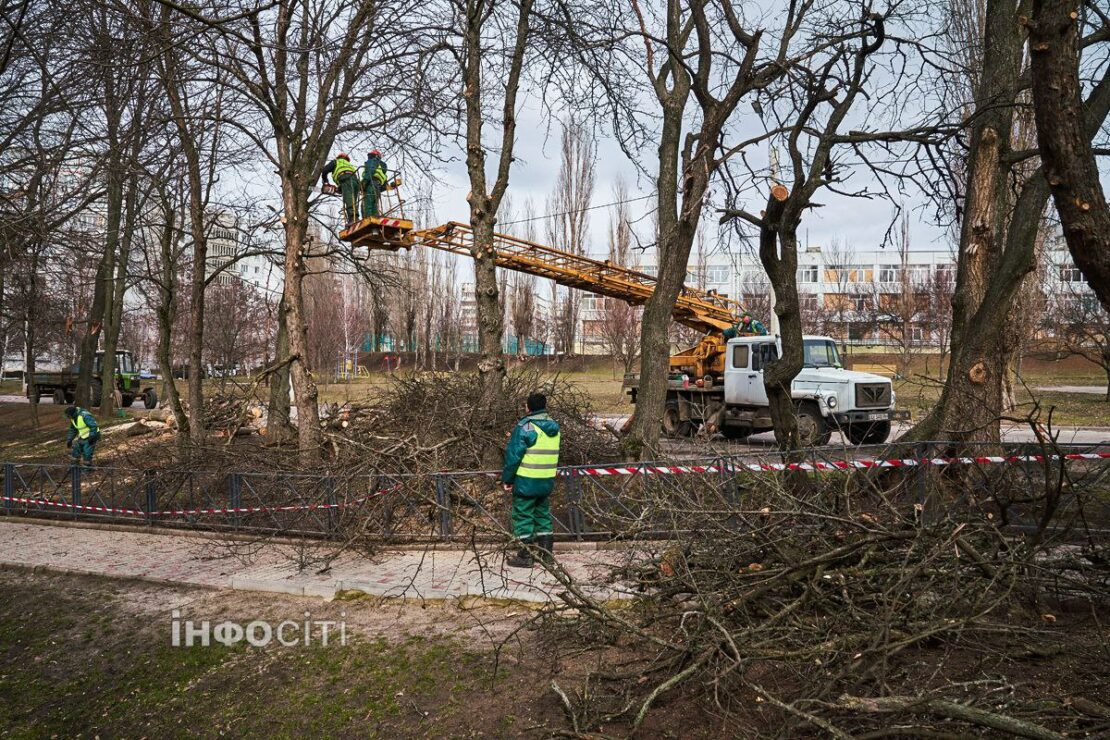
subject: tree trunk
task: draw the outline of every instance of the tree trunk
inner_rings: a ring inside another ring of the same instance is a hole
[[[967,194],[961,227],[951,340],[951,357],[947,379],[939,402],[903,439],[957,439],[969,442],[998,442],[1003,380],[1006,370],[1000,328],[1009,312],[1013,294],[1032,264],[1017,253],[1004,260],[1011,204],[1006,156],[1010,150],[1015,98],[1020,88],[1022,37],[1013,4],[1000,0],[988,0],[985,25],[983,65],[976,95],[976,119],[971,134]],[[989,303],[983,300],[991,288],[1006,300]]]
[[[662,106],[663,121],[658,149],[659,169],[656,180],[657,191],[658,255],[657,281],[655,289],[645,305],[641,319],[639,384],[636,394],[636,404],[628,431],[621,443],[627,457],[644,459],[654,455],[658,446],[668,387],[670,347],[668,332],[673,307],[683,284],[693,240],[693,231],[686,240],[679,233],[678,195],[679,153],[683,114],[689,91],[689,80],[681,72],[675,81],[670,97]]]
[[[298,415],[297,427],[300,455],[303,462],[310,464],[319,461],[321,436],[319,425],[318,390],[310,375],[307,360],[309,355],[305,317],[303,282],[306,270],[305,254],[308,219],[307,206],[307,193],[302,194],[297,182],[288,179],[284,182],[286,251],[285,258],[285,284],[283,304],[289,348],[289,373],[295,397]]]
[[[278,307],[278,320],[274,364],[279,366],[270,377],[269,384],[270,396],[268,412],[267,435],[273,444],[282,444],[291,437],[292,431],[290,424],[290,376],[288,364],[283,363],[289,357],[289,346],[284,307],[284,296]]]
[[[482,404],[488,406],[502,392],[505,366],[502,350],[503,322],[493,245],[493,227],[492,220],[487,213],[483,213],[472,207],[471,223],[474,230],[473,250],[475,275],[475,293],[479,347],[479,358],[478,367],[483,395]]]
[[[1099,171],[1090,142],[1079,77],[1079,0],[1034,0],[1030,37],[1032,88],[1037,134],[1044,170],[1072,257],[1099,299],[1104,309],[1110,311],[1110,211],[1100,181]],[[1104,72],[1103,85],[1109,73]]]
[[[759,256],[773,288],[775,297],[774,311],[778,319],[782,350],[782,357],[764,367],[764,385],[767,395],[776,441],[782,451],[799,450],[801,444],[792,392],[792,382],[802,369],[804,361],[802,324],[796,280],[797,264],[797,223],[784,217],[785,202],[790,194],[784,186],[776,185],[769,196],[760,231]]]

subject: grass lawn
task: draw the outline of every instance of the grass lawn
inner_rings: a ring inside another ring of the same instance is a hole
[[[390,737],[441,734],[433,728],[443,728],[449,734],[474,732],[487,720],[492,735],[513,729],[510,693],[514,676],[503,671],[495,678],[489,654],[466,649],[452,636],[416,634],[392,627],[386,633],[348,623],[349,644],[252,647],[246,644],[178,647],[171,646],[171,608],[180,608],[185,617],[224,618],[243,624],[256,618],[278,623],[284,618],[301,619],[305,609],[324,619],[339,619],[339,609],[353,611],[372,607],[291,599],[284,601],[230,592],[198,592],[95,578],[37,575],[3,570],[0,579],[5,594],[0,617],[0,735],[13,738],[93,736],[134,737],[203,736],[314,737],[343,736]],[[505,711],[482,718],[471,715],[471,707],[485,704]],[[371,622],[389,617],[369,615]]]

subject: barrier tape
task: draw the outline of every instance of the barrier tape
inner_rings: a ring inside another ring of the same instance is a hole
[[[891,468],[1032,462],[1042,462],[1046,460],[1094,460],[1110,458],[1110,452],[1094,453],[1070,453],[1059,456],[1030,455],[961,457],[911,458],[880,460],[859,459],[855,460],[803,462],[795,463],[740,463],[726,462],[722,464],[683,466],[663,466],[653,465],[597,467],[563,469],[563,475],[610,476],[633,475],[668,475],[693,473],[772,472],[799,471],[811,472],[882,468]]]
[[[274,506],[178,509],[146,512],[140,509],[136,509],[77,504],[40,498],[12,497],[0,497],[0,501],[28,505],[37,505],[97,513],[144,517],[158,517],[191,516],[207,514],[226,514],[324,510],[337,509],[364,503],[369,500],[394,492],[400,488],[400,485],[348,502],[308,504],[297,504]]]
[[[562,476],[584,475],[589,476],[661,475],[754,472],[778,472],[793,471],[816,472],[884,468],[1021,463],[1068,460],[1095,460],[1110,459],[1110,452],[1070,453],[1062,455],[1026,455],[959,457],[911,458],[879,460],[867,459],[789,463],[733,463],[683,466],[679,465],[599,466],[559,469]],[[145,517],[161,517],[324,510],[337,509],[360,504],[372,499],[395,492],[401,488],[401,484],[349,502],[265,506],[179,509],[157,511],[76,504],[39,498],[13,497],[0,497],[1,502],[52,507],[106,514]],[[484,473],[488,477],[496,473]]]

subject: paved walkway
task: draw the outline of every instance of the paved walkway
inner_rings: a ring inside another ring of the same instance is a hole
[[[1106,386],[1089,386],[1067,385],[1061,385],[1059,386],[1051,386],[1037,387],[1035,390],[1043,392],[1053,392],[1079,394],[1106,395]]]
[[[5,517],[0,518],[0,567],[22,567],[64,572],[146,580],[161,583],[279,593],[332,599],[338,591],[359,591],[373,595],[419,599],[448,599],[468,596],[536,602],[557,600],[562,586],[540,566],[530,570],[505,567],[500,553],[437,549],[384,552],[369,559],[354,555],[341,555],[323,575],[318,564],[299,572],[295,565],[299,553],[293,546],[269,545],[179,535],[51,525]],[[560,565],[590,594],[603,600],[626,596],[613,587],[600,585],[606,560],[614,558],[613,552],[593,551],[556,552]]]

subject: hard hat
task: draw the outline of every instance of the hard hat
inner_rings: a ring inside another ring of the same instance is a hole
[[[380,156],[381,153],[379,149],[374,149],[370,151],[370,155],[375,156]]]
[[[748,314],[746,313],[742,315],[741,320],[743,323],[747,323],[751,321],[752,317]]]
[[[344,159],[349,160],[349,158],[348,154],[344,152],[341,152],[336,155],[337,160],[338,159]]]

